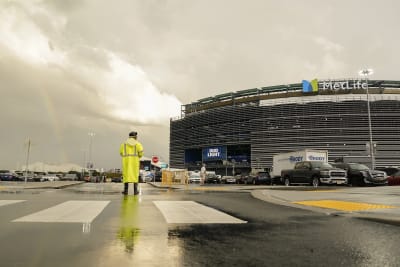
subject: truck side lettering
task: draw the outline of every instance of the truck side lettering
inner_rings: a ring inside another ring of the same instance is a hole
[[[311,155],[308,157],[310,161],[325,161],[325,157],[321,156],[315,156]]]
[[[299,162],[303,160],[303,157],[301,156],[290,156],[289,159],[290,162]]]

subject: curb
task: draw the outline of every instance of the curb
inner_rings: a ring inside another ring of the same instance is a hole
[[[61,189],[81,184],[86,183],[83,181],[79,181],[77,182],[71,182],[63,184],[47,184],[49,183],[55,183],[53,182],[43,182],[36,184],[25,184],[9,185],[5,185],[0,188],[0,193],[5,193],[10,192],[14,193],[15,192],[19,192],[23,190],[47,189]],[[46,183],[46,184],[42,184],[42,183]]]

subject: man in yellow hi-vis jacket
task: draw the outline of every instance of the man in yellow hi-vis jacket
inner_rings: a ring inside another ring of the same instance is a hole
[[[138,189],[139,175],[140,159],[143,155],[143,147],[141,143],[137,141],[137,132],[129,132],[129,137],[120,147],[120,154],[122,158],[122,166],[123,174],[122,172],[124,187],[123,195],[128,195],[128,189],[129,183],[134,183],[134,193],[135,195],[139,194]]]

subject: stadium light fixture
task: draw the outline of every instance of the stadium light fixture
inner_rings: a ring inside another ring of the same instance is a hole
[[[369,146],[371,161],[371,165],[372,169],[375,169],[375,163],[374,146],[373,142],[372,125],[371,120],[370,105],[369,92],[368,85],[368,81],[369,75],[371,75],[374,73],[372,69],[362,69],[364,70],[360,70],[359,73],[360,76],[364,76],[366,83],[367,106],[368,117],[369,131]]]

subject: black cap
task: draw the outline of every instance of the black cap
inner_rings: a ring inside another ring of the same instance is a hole
[[[129,137],[137,137],[137,132],[133,131],[129,133]]]

